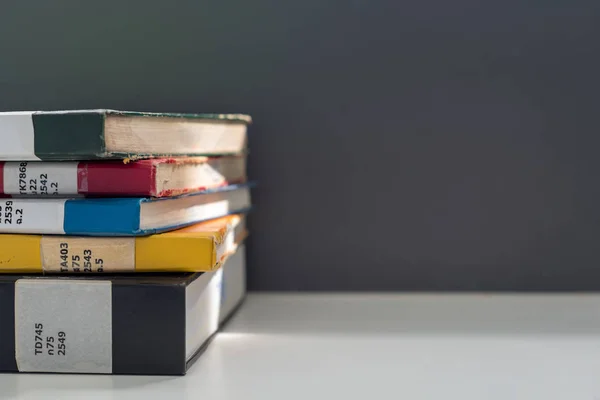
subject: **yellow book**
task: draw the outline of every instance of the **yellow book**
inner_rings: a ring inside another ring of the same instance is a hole
[[[46,235],[0,234],[0,273],[29,273],[34,272],[57,273],[93,273],[178,271],[193,272],[210,271],[216,269],[227,256],[235,251],[238,244],[243,241],[247,234],[244,215],[233,215],[208,221],[170,232],[141,237],[98,237]]]

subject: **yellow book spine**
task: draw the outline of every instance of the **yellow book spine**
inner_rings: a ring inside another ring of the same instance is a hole
[[[137,272],[157,272],[162,270],[193,271],[208,271],[214,268],[216,263],[215,258],[215,239],[212,237],[195,237],[188,235],[168,235],[159,234],[153,236],[138,238],[136,240],[136,248],[135,263]]]
[[[234,243],[244,239],[245,230],[241,217],[236,215],[210,221],[174,231],[142,237],[85,237],[50,235],[22,235],[0,234],[0,273],[27,273],[34,272],[57,273],[92,273],[173,271],[192,272],[210,271],[219,267],[221,262],[235,247]]]

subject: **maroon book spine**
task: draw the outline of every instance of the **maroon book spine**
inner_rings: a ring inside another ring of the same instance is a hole
[[[118,196],[156,196],[156,167],[158,163],[156,160],[141,160],[127,164],[120,162],[80,162],[77,169],[77,185],[79,194],[107,196],[113,195]]]

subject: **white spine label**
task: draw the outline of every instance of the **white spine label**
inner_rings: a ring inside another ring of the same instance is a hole
[[[19,279],[15,284],[15,358],[20,372],[102,373],[112,373],[112,287],[110,281],[97,281],[45,279]]]
[[[34,129],[32,116],[33,112],[5,112],[0,114],[0,142],[2,145],[0,148],[0,158],[4,160],[40,160],[35,154],[34,141]]]
[[[0,232],[9,233],[19,233],[64,234],[64,215],[65,199],[25,199],[11,198],[9,199],[0,199]]]
[[[78,191],[77,162],[6,162],[4,165],[4,193],[12,195],[32,195],[41,196],[64,195],[77,195]]]

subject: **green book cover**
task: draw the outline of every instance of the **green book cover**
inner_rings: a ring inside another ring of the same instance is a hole
[[[64,111],[0,112],[0,160],[76,160],[142,158],[155,156],[214,155],[236,154],[245,151],[247,125],[251,123],[250,116],[242,114],[199,114],[153,113],[107,110],[70,110]]]

